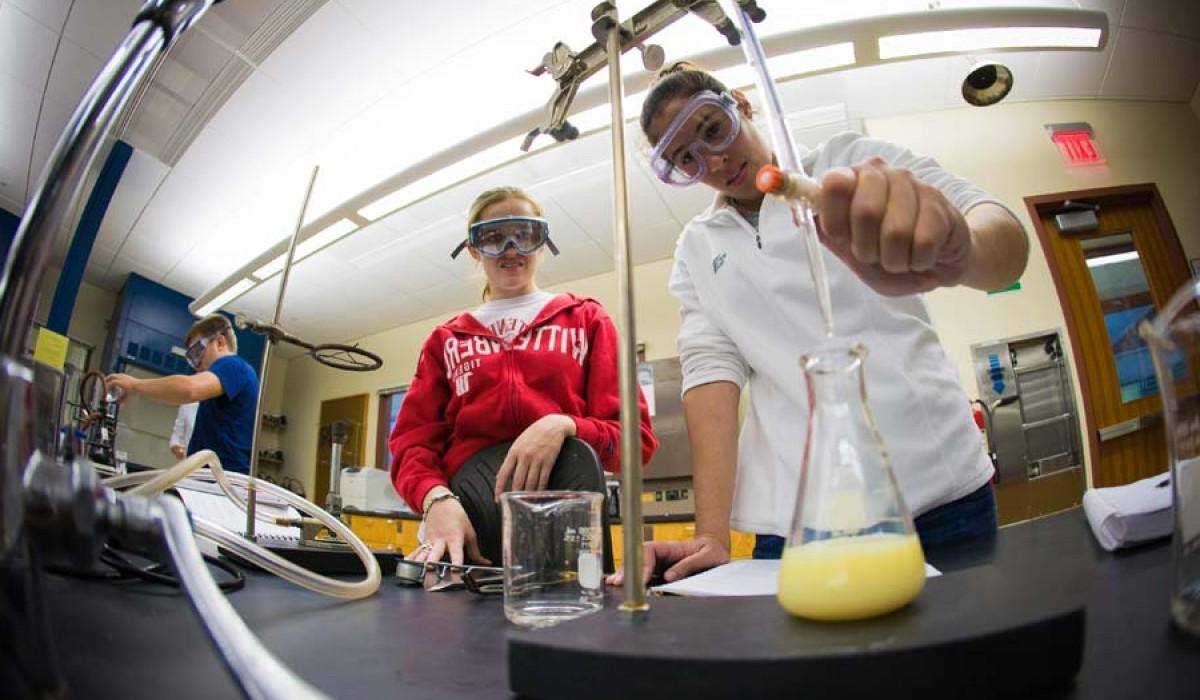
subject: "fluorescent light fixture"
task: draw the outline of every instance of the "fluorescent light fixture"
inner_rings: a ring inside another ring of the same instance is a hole
[[[257,284],[257,281],[247,278],[243,278],[207,302],[191,311],[198,317],[204,317],[218,310],[239,297]]]
[[[920,55],[988,50],[1032,48],[1098,48],[1103,32],[1095,28],[1045,27],[995,27],[986,28],[923,32],[879,37],[879,56],[884,60]]]
[[[298,262],[325,247],[339,240],[360,227],[351,220],[343,218],[297,244],[294,256],[294,262]]]
[[[1091,258],[1086,260],[1087,267],[1092,268],[1100,267],[1112,264],[1136,260],[1139,258],[1137,251],[1128,251],[1126,252],[1118,253]]]

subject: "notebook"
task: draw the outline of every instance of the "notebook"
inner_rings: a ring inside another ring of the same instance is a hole
[[[767,596],[776,595],[778,591],[780,560],[752,560],[735,561],[671,583],[653,587],[652,592],[661,594],[703,597],[730,596]],[[926,578],[942,575],[940,571],[926,563]]]
[[[225,495],[215,484],[192,484],[176,487],[189,512],[195,517],[201,518],[238,534],[245,534],[247,518],[245,512]],[[255,524],[255,536],[259,540],[299,542],[301,538],[300,527],[286,527],[258,520]],[[268,495],[258,494],[256,501],[256,511],[263,515],[298,518],[300,514],[280,499]],[[235,487],[244,499],[246,490]]]
[[[302,533],[300,527],[286,527],[258,520],[255,525],[255,540],[258,545],[302,567],[323,575],[362,575],[364,568],[356,553],[345,545],[332,548],[306,545],[302,540]],[[214,484],[199,484],[199,490],[190,483],[176,487],[192,516],[217,524],[240,535],[245,535],[246,514]],[[280,499],[260,493],[255,506],[259,513],[283,517],[300,517],[299,513]],[[224,548],[213,545],[202,537],[197,540],[203,552],[226,556],[243,567],[259,569],[257,565]],[[403,556],[397,552],[372,551],[384,572],[394,571],[396,564]],[[236,488],[241,495],[245,496],[244,489]]]

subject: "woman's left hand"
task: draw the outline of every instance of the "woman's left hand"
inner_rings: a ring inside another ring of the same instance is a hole
[[[822,241],[866,283],[881,294],[891,296],[914,294],[958,284],[966,274],[972,251],[972,234],[964,215],[938,190],[920,181],[908,170],[891,166],[879,158],[874,158],[849,168],[834,168],[821,177],[822,192],[818,215],[818,223]]]
[[[550,414],[536,421],[525,429],[512,444],[496,476],[494,497],[498,501],[503,491],[540,490],[545,489],[556,460],[565,438],[575,434],[575,421],[569,417],[561,414]],[[505,487],[511,477],[511,489]]]

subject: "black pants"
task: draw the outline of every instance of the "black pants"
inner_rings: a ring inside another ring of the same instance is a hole
[[[484,449],[466,461],[450,481],[450,489],[459,497],[476,533],[481,553],[496,566],[502,565],[502,527],[500,505],[494,501],[494,489],[496,476],[512,443],[506,442]],[[579,439],[571,437],[565,440],[550,476],[547,489],[598,492],[607,495],[604,473],[599,458],[591,446]],[[605,573],[612,573],[614,569],[607,503],[602,511],[603,560]]]

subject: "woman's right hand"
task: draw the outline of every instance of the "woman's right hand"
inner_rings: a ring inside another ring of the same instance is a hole
[[[480,553],[476,534],[468,516],[458,500],[451,498],[445,498],[432,503],[426,511],[425,518],[424,540],[420,547],[410,558],[414,561],[441,561],[448,552],[451,564],[465,564],[464,557],[471,562],[487,565],[492,563]]]
[[[649,582],[656,572],[661,573],[663,580],[669,583],[685,577],[730,562],[729,545],[714,537],[701,534],[694,539],[682,541],[652,541],[644,543],[643,580]],[[624,573],[623,568],[605,579],[609,585],[618,586],[623,585]]]

